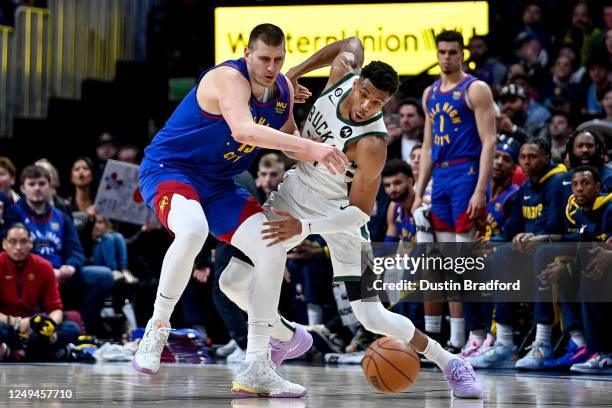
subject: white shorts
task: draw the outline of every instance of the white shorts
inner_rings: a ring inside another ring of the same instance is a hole
[[[331,199],[323,196],[318,192],[304,185],[296,174],[290,173],[278,187],[277,191],[272,192],[264,207],[268,218],[277,218],[268,211],[271,207],[287,212],[297,219],[325,218],[341,211],[340,207],[349,204],[348,198],[342,199]],[[362,265],[361,258],[362,248],[369,248],[369,232],[366,225],[362,228],[344,232],[321,235],[328,245],[333,268],[334,281],[358,280],[362,277]],[[284,242],[285,247],[288,251],[302,242],[309,235],[306,233]]]

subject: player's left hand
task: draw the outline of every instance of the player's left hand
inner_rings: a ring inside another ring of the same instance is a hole
[[[306,101],[312,94],[309,90],[309,89],[300,84],[296,81],[293,83],[295,92],[294,97],[294,102],[297,103],[305,103]]]
[[[273,214],[284,218],[277,220],[269,221],[262,223],[266,228],[261,231],[263,239],[272,241],[267,246],[269,247],[289,239],[302,233],[302,224],[299,220],[291,216],[288,212],[272,208],[271,211]]]
[[[469,202],[466,212],[468,216],[471,220],[475,220],[480,218],[486,205],[486,201],[485,194],[478,192],[474,192]]]
[[[597,247],[589,251],[589,252],[592,257],[585,269],[585,277],[592,280],[596,280],[602,277],[604,272],[612,265],[612,251],[607,250],[601,247]]]
[[[565,270],[565,266],[562,264],[553,262],[547,265],[547,268],[540,272],[538,276],[539,281],[544,285],[549,285],[554,284],[558,282],[559,278]]]

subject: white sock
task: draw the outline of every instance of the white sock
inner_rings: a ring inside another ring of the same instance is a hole
[[[538,324],[537,325],[535,342],[538,343],[548,346],[552,345],[551,344],[552,330],[552,325]]]
[[[248,341],[245,362],[268,358],[270,335],[275,324],[278,320],[278,306],[283,275],[286,259],[286,251],[282,245],[267,246],[267,242],[260,239],[263,223],[267,220],[263,213],[256,213],[247,218],[238,228],[232,238],[231,244],[248,256],[254,264],[252,276],[249,286],[248,303],[247,309],[249,317],[248,332]]]
[[[581,330],[571,330],[570,333],[571,340],[573,340],[575,344],[579,347],[582,347],[586,345],[586,344],[583,333]]]
[[[475,342],[478,346],[482,345],[485,339],[486,334],[484,329],[478,329],[470,331],[469,336],[469,342]]]
[[[190,279],[194,261],[203,246],[208,234],[208,224],[199,201],[189,200],[178,194],[173,194],[171,201],[168,216],[168,227],[176,237],[168,249],[163,261],[156,298],[154,306],[153,319],[168,322],[176,305],[185,289]]]
[[[271,331],[271,337],[278,340],[282,342],[286,342],[292,339],[295,332],[295,323],[289,321],[284,318],[279,314],[278,318]]]
[[[436,363],[441,370],[445,370],[448,365],[448,362],[454,358],[458,357],[443,349],[438,342],[428,337],[428,343],[425,349],[422,353],[427,359]]]
[[[450,343],[453,347],[462,348],[465,344],[465,318],[455,318],[451,317],[450,321],[451,333],[450,339]]]
[[[323,323],[323,309],[320,305],[312,303],[307,303],[307,307],[308,323],[310,325],[314,325]]]
[[[514,347],[513,334],[513,329],[511,325],[502,324],[496,323],[496,342],[508,347]]]
[[[255,272],[253,266],[237,258],[233,257],[228,264],[222,273],[219,280],[219,286],[223,293],[246,313],[248,306],[250,289],[252,278]],[[283,342],[288,341],[292,338],[295,330],[294,324],[278,315],[271,332],[272,337]]]
[[[428,333],[441,333],[441,328],[442,316],[436,316],[426,315],[424,316],[425,324],[425,331]]]

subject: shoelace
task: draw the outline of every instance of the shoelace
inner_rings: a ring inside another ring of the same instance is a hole
[[[165,332],[169,333],[171,330],[171,328],[160,327],[162,328],[158,328],[151,330],[155,333],[152,337],[151,335],[143,339],[145,341],[144,345],[143,350],[146,354],[152,350],[159,354],[160,354],[163,349],[164,343]]]
[[[460,366],[462,367],[455,368],[453,369],[452,376],[454,380],[459,381],[463,379],[463,378],[467,378],[473,381],[475,381],[475,377],[473,373],[471,371],[468,366],[464,365]]]

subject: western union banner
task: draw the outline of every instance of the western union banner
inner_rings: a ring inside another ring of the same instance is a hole
[[[488,34],[488,5],[486,1],[466,1],[462,2],[446,2],[391,4],[329,5],[248,7],[220,7],[215,9],[215,63],[242,57],[252,28],[261,23],[272,23],[282,28],[286,36],[286,59],[283,72],[296,65],[329,43],[352,36],[358,36],[364,44],[366,65],[370,60],[381,60],[393,66],[400,75],[416,75],[436,63],[435,35],[444,29],[455,29],[462,32],[466,41],[474,34]],[[328,68],[311,72],[310,76],[328,76]]]

